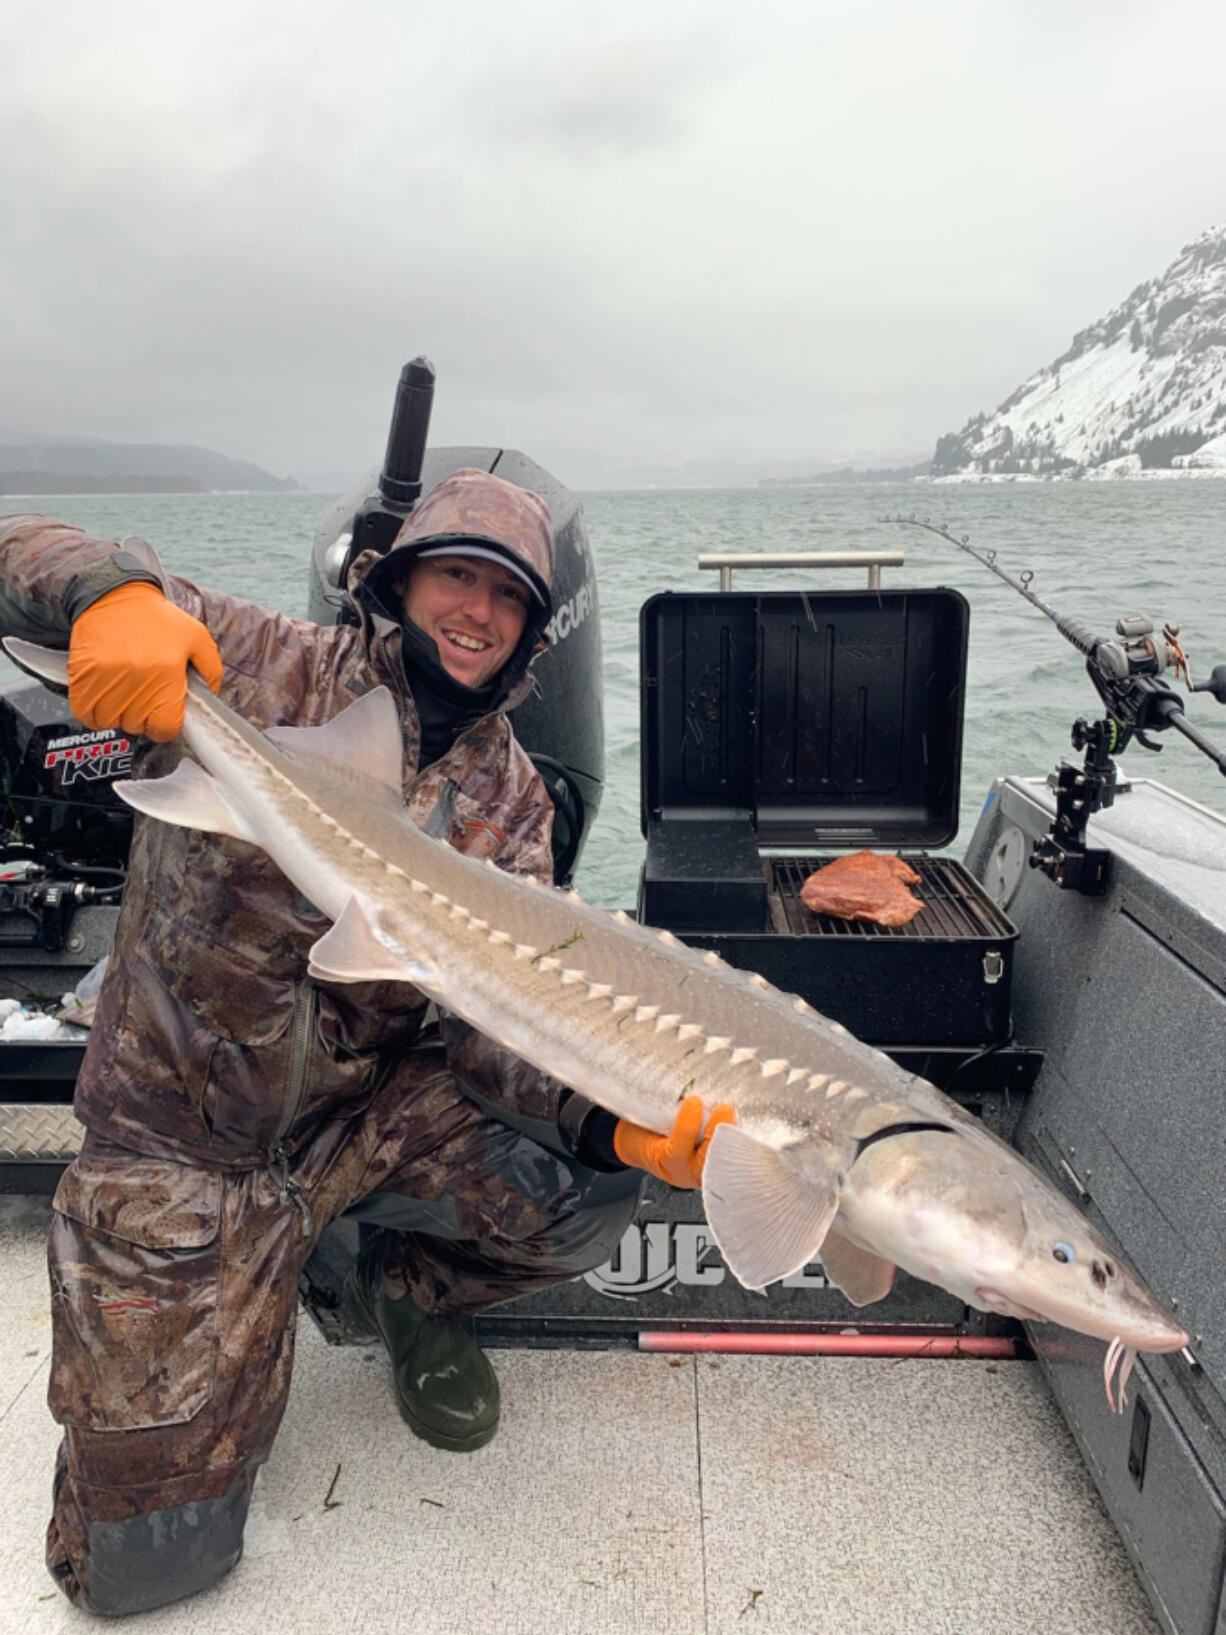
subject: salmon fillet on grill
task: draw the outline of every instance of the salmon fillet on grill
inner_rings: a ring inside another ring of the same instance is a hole
[[[853,920],[866,920],[888,927],[906,925],[925,905],[906,888],[921,881],[921,876],[900,857],[863,851],[835,859],[807,878],[801,889],[802,902],[813,912]]]

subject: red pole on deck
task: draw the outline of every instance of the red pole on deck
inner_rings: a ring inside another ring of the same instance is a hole
[[[912,1357],[998,1359],[1014,1360],[1018,1355],[1016,1340],[1006,1337],[939,1335],[862,1335],[787,1332],[697,1333],[685,1331],[644,1330],[639,1333],[638,1344],[641,1351],[783,1355],[824,1355],[874,1357]]]

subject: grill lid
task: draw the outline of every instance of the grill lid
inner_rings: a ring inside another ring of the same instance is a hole
[[[749,818],[760,846],[941,847],[957,833],[969,607],[954,589],[875,591],[664,593],[647,600],[640,614],[642,824]]]

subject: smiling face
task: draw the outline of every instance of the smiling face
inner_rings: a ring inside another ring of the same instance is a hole
[[[442,666],[453,679],[468,687],[480,687],[493,678],[512,656],[523,633],[532,592],[524,581],[494,561],[457,555],[439,555],[416,561],[401,589],[405,616],[435,641]]]

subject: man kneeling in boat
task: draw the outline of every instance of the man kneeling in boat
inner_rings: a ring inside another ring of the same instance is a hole
[[[699,1185],[706,1147],[687,1108],[670,1138],[619,1122],[453,1018],[428,1014],[425,996],[404,983],[327,984],[307,977],[307,953],[325,926],[264,853],[239,840],[137,819],[124,906],[74,1104],[88,1135],[57,1191],[50,1251],[54,1343],[49,1404],[63,1430],[46,1551],[52,1576],[76,1605],[108,1615],[147,1610],[207,1587],[237,1562],[253,1481],[275,1438],[290,1383],[299,1275],[323,1227],[346,1211],[374,1224],[345,1285],[352,1316],[387,1343],[400,1413],[416,1435],[461,1452],[488,1443],[500,1419],[497,1378],[461,1320],[486,1307],[574,1276],[608,1259],[634,1211],[643,1168],[678,1186]],[[488,473],[456,471],[421,501],[385,557],[360,557],[348,580],[361,623],[318,628],[161,573],[153,557],[34,516],[0,520],[0,629],[69,648],[70,705],[84,725],[145,735],[133,771],[157,777],[177,764],[188,664],[255,727],[320,725],[378,685],[390,686],[401,713],[404,805],[425,830],[508,871],[551,881],[551,800],[506,716],[531,684],[528,669],[551,617],[552,531],[542,500]]]

